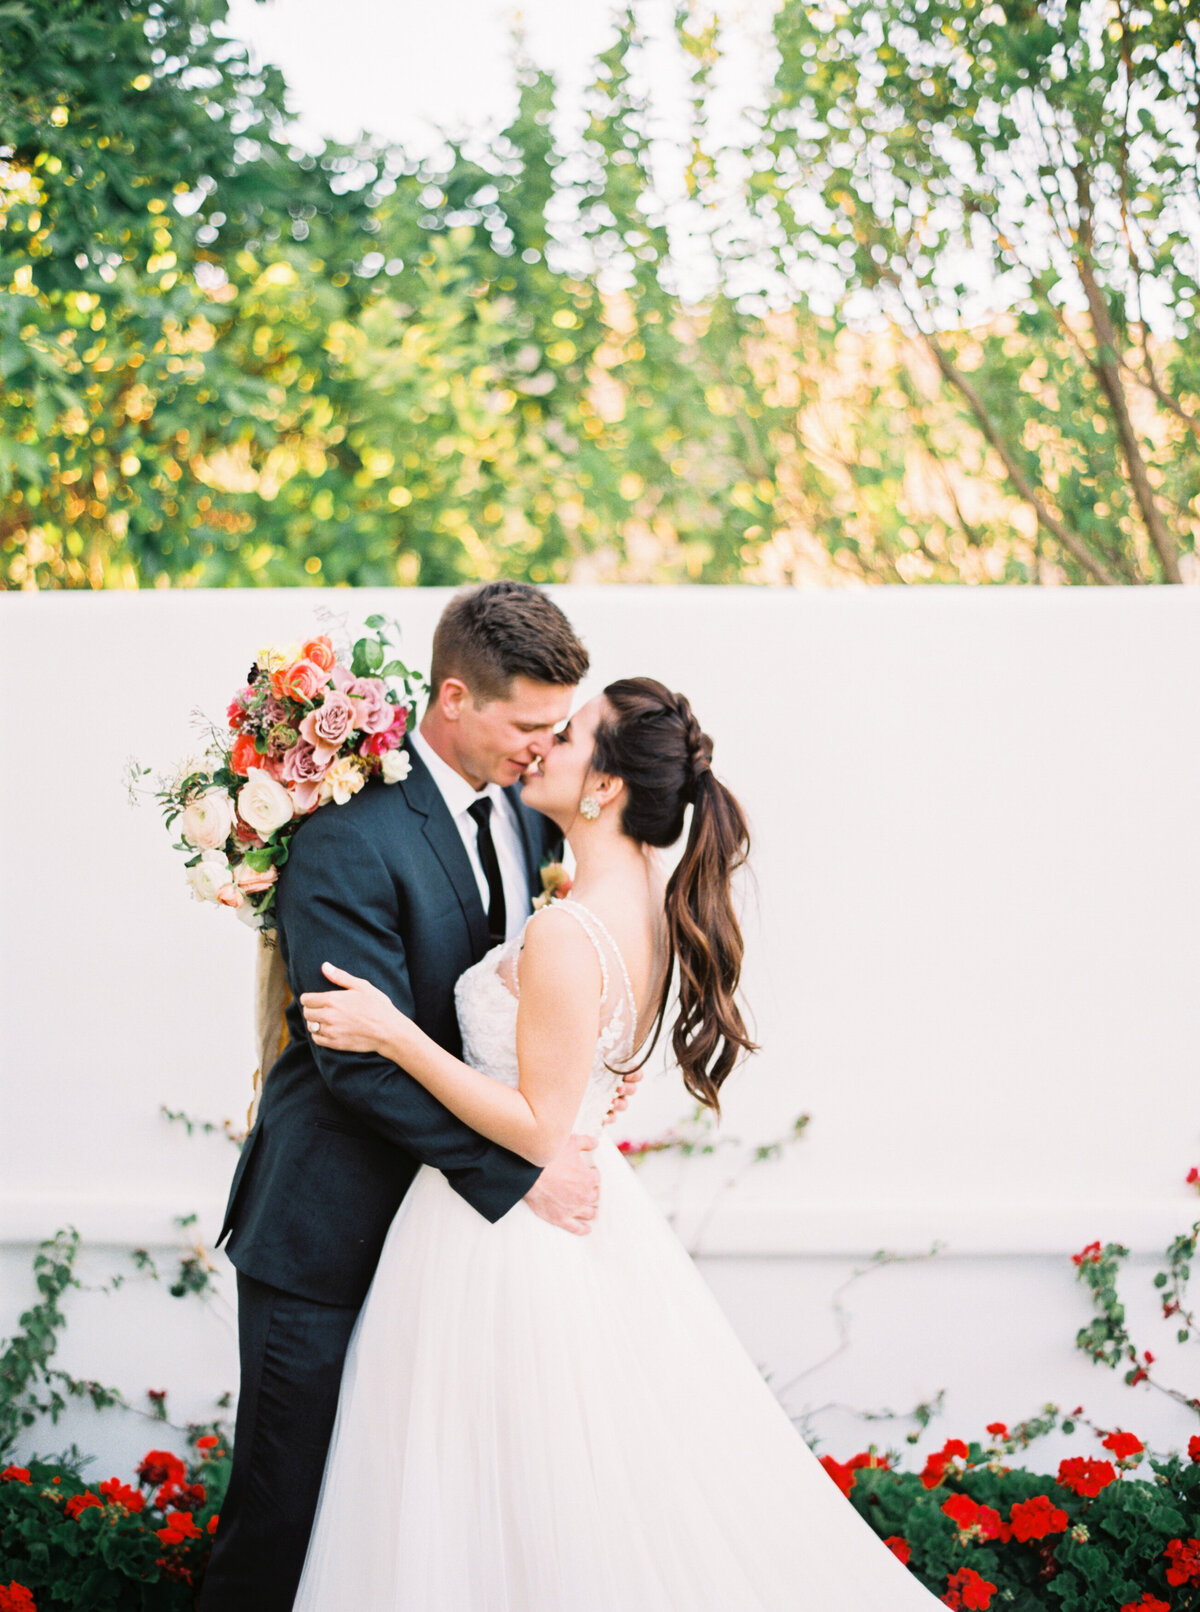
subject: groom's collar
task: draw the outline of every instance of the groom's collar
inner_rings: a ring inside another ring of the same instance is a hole
[[[452,817],[456,819],[476,801],[486,797],[495,800],[501,793],[500,786],[490,783],[478,791],[459,773],[439,755],[418,728],[409,734],[409,743],[427,768]]]

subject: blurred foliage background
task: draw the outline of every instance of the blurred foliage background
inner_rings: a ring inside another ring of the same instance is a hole
[[[539,581],[1150,583],[1200,580],[1200,349],[1195,338],[1200,245],[1200,19],[1187,0],[783,0],[775,14],[770,79],[734,141],[715,133],[707,111],[724,49],[721,22],[704,5],[676,5],[672,44],[686,68],[687,126],[668,139],[656,123],[638,4],[616,18],[613,44],[596,61],[578,138],[557,136],[555,80],[524,60],[513,121],[418,159],[375,140],[306,151],[290,142],[285,82],[228,34],[225,0],[0,0],[0,582],[5,588],[454,583],[504,574]],[[704,298],[683,299],[678,259],[683,248],[712,265]]]

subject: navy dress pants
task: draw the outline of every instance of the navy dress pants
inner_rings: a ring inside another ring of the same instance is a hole
[[[236,1418],[232,1473],[200,1599],[198,1612],[291,1612],[305,1557],[336,1413],[344,1357],[360,1306],[346,1307],[316,1303],[237,1273],[241,1381]]]

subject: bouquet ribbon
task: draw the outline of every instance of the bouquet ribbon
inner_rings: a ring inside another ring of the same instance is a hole
[[[284,1013],[292,998],[279,948],[274,939],[259,932],[256,964],[255,1001],[255,1044],[259,1064],[255,1072],[253,1096],[247,1116],[248,1128],[253,1125],[267,1074],[290,1040]]]

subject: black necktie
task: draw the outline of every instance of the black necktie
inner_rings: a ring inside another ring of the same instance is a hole
[[[473,803],[467,810],[477,824],[477,842],[481,864],[488,883],[490,895],[488,914],[489,937],[493,946],[506,940],[506,909],[501,873],[490,826],[490,817],[493,803],[490,797],[484,796]]]

